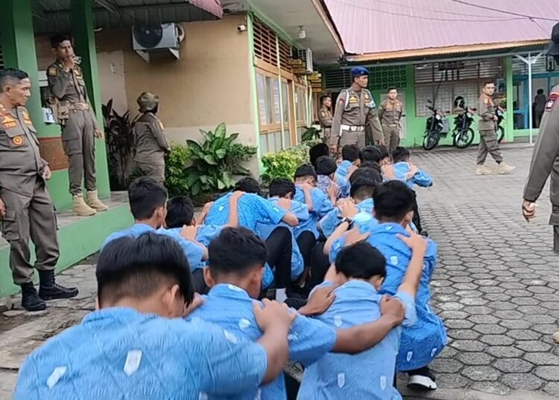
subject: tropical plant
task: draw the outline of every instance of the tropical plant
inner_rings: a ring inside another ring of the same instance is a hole
[[[107,151],[110,185],[112,190],[125,190],[133,169],[134,136],[130,119],[130,115],[128,111],[120,116],[113,108],[113,100],[111,99],[107,104],[102,106],[102,111],[104,123],[105,140]]]
[[[314,127],[306,127],[305,131],[303,133],[301,138],[303,143],[310,141],[320,140],[320,136],[321,130]]]
[[[165,186],[167,187],[170,197],[172,197],[186,194],[188,190],[186,175],[184,173],[184,169],[188,159],[189,155],[188,149],[186,145],[184,145],[173,143],[171,146],[171,152],[166,156],[165,167]]]
[[[205,140],[202,144],[193,140],[187,140],[188,160],[184,171],[186,178],[186,183],[190,191],[191,196],[196,196],[200,194],[226,190],[232,188],[235,183],[232,175],[250,175],[250,171],[239,164],[243,161],[247,161],[256,153],[256,149],[250,146],[235,145],[234,141],[239,137],[238,132],[227,136],[226,127],[222,122],[213,132],[200,130]],[[252,154],[242,154],[247,152]]]
[[[262,162],[265,172],[261,177],[262,181],[266,183],[275,178],[284,178],[293,179],[295,171],[300,165],[310,162],[308,154],[309,146],[304,144],[281,151],[273,154],[269,154],[262,157]]]

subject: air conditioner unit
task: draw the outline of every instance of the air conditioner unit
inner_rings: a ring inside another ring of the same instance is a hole
[[[184,31],[180,25],[172,22],[167,24],[153,25],[139,25],[132,28],[133,49],[147,62],[149,62],[149,55],[151,52],[170,51],[178,60],[180,44],[184,37]]]
[[[310,49],[306,49],[304,50],[299,50],[299,59],[301,59],[305,61],[305,70],[307,74],[311,74],[314,72],[312,50]]]

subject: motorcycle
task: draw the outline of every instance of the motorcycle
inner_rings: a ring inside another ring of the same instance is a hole
[[[440,140],[442,132],[444,128],[443,118],[443,114],[441,110],[435,108],[431,100],[427,100],[428,105],[426,107],[432,112],[432,116],[429,117],[426,122],[426,129],[423,141],[423,148],[426,150],[431,150],[435,148],[438,144]]]
[[[454,122],[455,126],[453,132],[453,146],[463,149],[471,145],[475,137],[475,134],[471,126],[474,120],[474,113],[476,110],[468,107],[464,107],[462,111],[456,116]]]
[[[502,125],[501,127],[501,123],[504,119],[505,111],[501,106],[496,106],[495,114],[497,118],[496,125],[496,133],[497,135],[498,143],[501,143],[504,138],[505,134],[505,129]]]

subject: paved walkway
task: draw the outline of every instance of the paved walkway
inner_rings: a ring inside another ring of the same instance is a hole
[[[549,208],[547,190],[538,206],[538,219],[528,226],[520,216],[521,194],[532,149],[515,147],[504,150],[506,160],[519,168],[511,176],[473,176],[475,151],[444,150],[413,155],[415,162],[434,176],[435,187],[418,190],[423,221],[432,238],[439,243],[440,263],[432,285],[436,308],[445,321],[450,339],[449,345],[432,366],[436,372],[440,389],[428,395],[407,393],[406,399],[430,398],[444,400],[541,400],[559,397],[559,347],[552,343],[551,334],[559,328],[559,258],[551,252],[551,231],[547,224]],[[0,400],[10,399],[19,365],[29,351],[60,330],[73,324],[94,308],[95,279],[93,267],[88,263],[66,271],[59,277],[60,283],[79,286],[81,292],[78,299],[55,301],[47,311],[34,316],[16,310],[0,315]]]

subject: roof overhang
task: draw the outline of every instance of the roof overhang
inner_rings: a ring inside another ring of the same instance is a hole
[[[344,53],[344,47],[336,28],[332,21],[328,12],[321,0],[222,0],[223,9],[228,13],[248,12],[252,10],[257,14],[265,17],[264,22],[270,25],[284,34],[301,49],[310,48],[313,52],[313,61],[318,64],[326,64],[338,61]],[[300,27],[304,28],[306,36],[303,40],[299,38]]]
[[[112,29],[124,28],[136,25],[151,25],[176,22],[187,22],[209,20],[214,20],[222,17],[223,13],[219,0],[92,0],[95,28]],[[44,33],[67,32],[71,30],[71,0],[44,0],[34,2],[33,8],[35,33]]]

